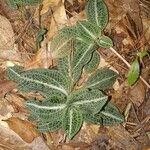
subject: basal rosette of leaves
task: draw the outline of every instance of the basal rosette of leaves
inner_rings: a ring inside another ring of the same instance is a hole
[[[108,14],[107,9],[105,3],[101,0],[89,0],[86,8],[87,20],[77,22],[76,26],[72,27],[66,27],[61,30],[54,38],[52,42],[50,47],[53,58],[57,59],[58,64],[56,69],[45,69],[41,68],[24,71],[24,69],[19,66],[9,67],[7,71],[9,79],[14,81],[18,84],[18,89],[23,92],[38,92],[43,95],[44,99],[41,103],[34,100],[30,100],[25,104],[31,112],[31,118],[36,120],[39,131],[43,132],[50,131],[55,131],[62,128],[67,135],[69,139],[72,139],[79,131],[82,126],[83,122],[91,123],[96,124],[111,125],[115,125],[120,123],[124,121],[123,117],[118,110],[112,103],[108,101],[108,97],[103,91],[108,89],[112,87],[117,77],[117,73],[113,71],[108,68],[97,69],[100,59],[99,55],[97,51],[97,45],[106,48],[112,46],[112,42],[110,38],[102,35],[102,31],[106,26],[108,19]],[[86,81],[79,87],[77,86],[83,72],[90,73]]]

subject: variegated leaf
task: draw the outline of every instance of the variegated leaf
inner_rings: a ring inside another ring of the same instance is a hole
[[[88,62],[89,62],[92,52],[96,50],[96,46],[94,46],[94,43],[87,44],[79,40],[75,40],[74,43],[74,49],[73,53],[72,53],[66,57],[59,60],[58,67],[59,70],[69,78],[67,79],[71,78],[70,79],[73,83],[72,85],[78,81],[81,75],[84,65]]]
[[[60,119],[58,120],[54,120],[56,121],[52,120],[48,121],[49,122],[44,122],[40,121],[37,125],[38,125],[38,130],[41,132],[46,132],[51,131],[52,132],[57,130],[61,128],[62,128],[62,120]]]
[[[113,42],[112,41],[109,37],[105,36],[101,36],[98,40],[97,38],[97,43],[100,47],[105,48],[109,48],[113,46]]]
[[[67,55],[68,55],[72,45],[72,39],[76,37],[77,32],[76,31],[76,27],[66,27],[61,30],[59,32],[53,39],[50,45],[50,49],[52,57],[53,58],[61,58]]]
[[[95,90],[81,89],[76,91],[70,96],[70,97],[68,101],[68,103],[70,103],[75,106],[80,108],[83,111],[89,111],[94,114],[98,113],[106,103],[108,98],[109,97],[105,95],[100,91],[96,89]]]
[[[59,119],[62,118],[62,115],[65,109],[66,105],[65,103],[54,103],[50,102],[45,104],[44,102],[38,103],[34,101],[30,101],[26,103],[27,108],[31,111],[32,116],[30,116],[34,119],[35,117],[36,122],[38,123],[42,122],[40,123],[44,124],[48,122],[57,121],[61,120]]]
[[[100,56],[98,52],[96,51],[94,51],[89,62],[86,64],[84,68],[86,73],[91,73],[96,70],[100,62]]]
[[[94,89],[92,88],[97,88],[103,90],[107,89],[112,87],[112,86],[116,80],[117,76],[117,73],[107,68],[102,68],[104,69],[98,69],[95,73],[91,75],[85,84],[85,87],[87,88]]]
[[[96,25],[100,27],[102,31],[105,28],[108,22],[108,11],[106,6],[103,0],[89,0],[86,8],[86,12],[87,18],[91,23]]]
[[[100,112],[94,115],[90,113],[85,114],[85,121],[88,122],[92,123],[97,124],[109,125],[110,126],[122,123],[124,120],[124,118],[122,114],[120,114],[120,113],[116,107],[109,102]]]
[[[81,40],[82,41],[87,43],[88,44],[93,43],[93,41],[95,41],[100,35],[101,37],[101,32],[99,27],[94,25],[95,24],[92,24],[88,21],[78,21],[76,26],[78,33],[79,37],[77,39]]]
[[[20,72],[22,73],[16,71],[15,67],[11,67],[9,68],[8,69],[8,77],[10,77],[10,79],[18,83],[18,87],[19,87],[21,91],[27,92],[34,91],[38,91],[44,93],[48,93],[52,90],[55,90],[60,92],[67,96],[68,94],[67,90],[68,84],[68,82],[66,78],[56,70],[40,69],[35,69],[23,72]]]
[[[87,44],[79,40],[76,40],[74,46],[75,48],[74,49],[73,56],[71,62],[71,69],[73,80],[74,82],[78,81],[82,72],[84,66],[90,59],[92,52],[96,50],[96,48],[93,43]]]
[[[71,109],[67,109],[64,114],[63,119],[62,125],[64,130],[67,135],[69,139],[71,139],[77,134],[81,127],[83,122],[83,119],[82,114],[78,108],[72,107]]]

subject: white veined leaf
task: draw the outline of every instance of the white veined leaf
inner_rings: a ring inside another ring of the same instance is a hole
[[[29,101],[26,103],[26,107],[31,111],[33,117],[37,120],[38,123],[39,121],[39,120],[43,122],[54,121],[60,120],[60,118],[62,118],[63,111],[65,110],[66,104],[64,103],[51,103],[53,102],[46,103],[42,102],[40,103],[33,101]]]
[[[101,36],[97,41],[97,43],[100,47],[105,48],[109,48],[113,46],[113,42],[112,41],[109,37],[105,36]]]
[[[102,31],[105,28],[108,22],[108,11],[106,6],[103,0],[89,0],[87,5],[86,8],[86,12],[87,18],[91,23],[96,25],[100,27]]]
[[[72,73],[72,77],[74,82],[78,81],[82,72],[84,66],[90,59],[92,52],[96,50],[96,48],[93,43],[87,44],[79,40],[76,40],[74,44],[74,50],[71,62],[71,68],[70,68]]]
[[[51,103],[51,105],[46,106],[48,105],[42,105],[42,103],[40,104],[41,103],[37,103],[34,101],[28,101],[26,104],[27,107],[33,112],[39,114],[43,113],[44,114],[56,112],[60,110],[63,110],[66,106],[66,104],[64,103],[60,104],[62,103]]]
[[[98,52],[96,51],[94,51],[89,62],[85,65],[84,69],[86,73],[90,73],[94,72],[97,68],[100,62],[100,56]]]
[[[95,24],[92,24],[88,21],[78,21],[76,25],[76,27],[79,37],[76,39],[80,39],[82,41],[88,43],[86,44],[93,43],[101,34],[101,32],[99,27],[94,25]]]
[[[91,75],[87,81],[84,86],[87,88],[93,89],[94,87],[94,89],[97,88],[103,90],[107,89],[112,87],[112,86],[116,80],[117,76],[117,73],[112,70],[111,70],[107,68],[102,68],[104,69],[99,69],[94,73]]]
[[[124,122],[124,118],[122,114],[120,114],[120,113],[116,107],[109,102],[100,112],[94,115],[90,113],[84,114],[85,120],[87,122],[97,124],[107,125],[110,126],[119,124],[123,122]]]
[[[82,114],[79,110],[78,108],[73,107],[69,109],[66,109],[65,113],[64,113],[62,125],[64,130],[67,135],[69,139],[71,139],[77,134],[81,127],[83,122],[83,118]]]
[[[69,55],[63,58],[59,59],[58,66],[58,70],[62,72],[66,77],[73,82],[73,84],[77,82],[79,79],[81,75],[84,65],[88,62],[89,62],[90,58],[91,58],[91,54],[96,50],[96,46],[94,46],[94,43],[92,43],[88,44],[76,39],[74,42],[74,50],[72,55],[72,53]]]
[[[61,58],[69,54],[72,44],[73,37],[74,38],[75,38],[77,33],[76,31],[76,27],[64,27],[63,29],[58,32],[58,33],[53,39],[50,45],[50,49],[52,57],[53,58]]]
[[[61,128],[62,128],[62,120],[60,119],[58,120],[53,121],[53,119],[51,122],[51,120],[47,122],[43,122],[41,121],[37,124],[38,126],[38,130],[41,132],[46,132],[51,131],[52,132],[57,130]]]
[[[63,75],[62,75],[56,70],[40,69],[30,70],[25,72],[21,72],[21,73],[16,71],[15,67],[9,67],[7,71],[8,77],[10,77],[10,79],[16,82],[17,82],[18,86],[19,87],[21,91],[27,92],[34,91],[38,91],[44,93],[49,93],[49,91],[54,90],[56,90],[62,93],[67,96],[68,94],[67,89],[65,86],[68,84],[66,79],[65,79]]]
[[[78,90],[73,93],[72,94],[69,99],[68,103],[70,103],[75,106],[80,108],[81,112],[82,110],[85,111],[89,111],[94,114],[98,113],[106,103],[108,98],[108,96],[104,95],[102,92],[97,89],[92,90],[84,89],[80,89]]]

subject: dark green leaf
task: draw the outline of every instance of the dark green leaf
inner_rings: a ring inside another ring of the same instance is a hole
[[[67,109],[65,113],[64,112],[63,121],[63,128],[69,139],[71,139],[77,134],[81,127],[83,122],[83,119],[82,114],[77,108],[73,107],[71,109]]]
[[[94,89],[92,88],[97,88],[103,90],[107,89],[112,87],[112,86],[116,80],[117,76],[117,73],[107,68],[102,68],[104,69],[98,69],[95,73],[91,75],[85,84],[85,87],[87,88]]]
[[[66,27],[61,30],[60,31],[53,39],[51,43],[50,48],[51,54],[53,58],[61,58],[69,54],[72,44],[72,40],[75,36],[76,38],[77,31],[76,33],[76,28],[74,27]]]
[[[61,72],[67,76],[69,80],[70,80],[74,83],[76,83],[79,79],[81,75],[83,68],[87,62],[89,62],[92,52],[96,50],[96,46],[94,46],[94,43],[87,44],[79,40],[75,40],[74,43],[74,49],[73,54],[66,56],[68,57],[62,58],[60,59],[58,64],[58,68]]]
[[[86,122],[97,124],[109,125],[110,126],[122,123],[124,121],[124,117],[122,116],[118,110],[113,104],[109,103],[100,111],[100,112],[94,115],[90,113],[85,114],[85,117],[84,115]]]
[[[10,77],[10,79],[18,83],[18,86],[20,90],[26,92],[35,91],[39,91],[43,93],[48,93],[52,90],[55,90],[60,92],[66,95],[67,97],[68,93],[67,91],[68,87],[68,82],[66,78],[60,73],[56,70],[40,69],[35,69],[26,71],[21,73],[16,70],[16,67],[11,67],[9,68],[8,69],[8,77]]]
[[[112,41],[109,37],[105,36],[101,36],[97,41],[97,43],[100,47],[105,48],[109,48],[113,46],[113,42]]]
[[[108,22],[108,11],[106,6],[104,2],[102,1],[104,0],[89,0],[86,8],[86,12],[87,18],[91,23],[96,25],[100,27],[102,31],[105,28]]]
[[[86,64],[84,68],[86,73],[91,73],[96,70],[100,62],[100,56],[98,52],[96,51],[94,51],[89,62]]]
[[[79,35],[78,39],[82,41],[87,43],[88,45],[97,39],[101,34],[100,28],[99,27],[94,25],[87,21],[78,21],[76,26],[77,26],[78,35]]]
[[[102,93],[102,92],[97,89],[93,90],[83,89],[79,89],[81,90],[78,90],[73,93],[72,94],[69,99],[68,103],[70,104],[70,102],[73,106],[80,107],[80,110],[85,111],[89,111],[93,113],[94,114],[98,113],[105,104],[107,101],[108,97]]]

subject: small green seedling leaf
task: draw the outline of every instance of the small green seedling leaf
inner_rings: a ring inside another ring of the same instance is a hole
[[[103,0],[89,0],[86,8],[86,13],[88,21],[92,22],[90,23],[97,25],[102,31],[105,28],[108,22],[108,11],[106,6]]]
[[[135,83],[138,79],[140,74],[140,65],[138,59],[135,59],[131,66],[131,67],[128,73],[128,77],[127,81],[128,79],[128,83],[131,87],[134,83],[135,85]]]
[[[149,56],[149,53],[146,51],[140,51],[142,52],[138,52],[137,55],[139,57],[140,61],[146,56]]]
[[[97,43],[100,47],[105,48],[109,48],[113,46],[113,42],[112,41],[109,37],[105,36],[101,36],[97,41]]]

